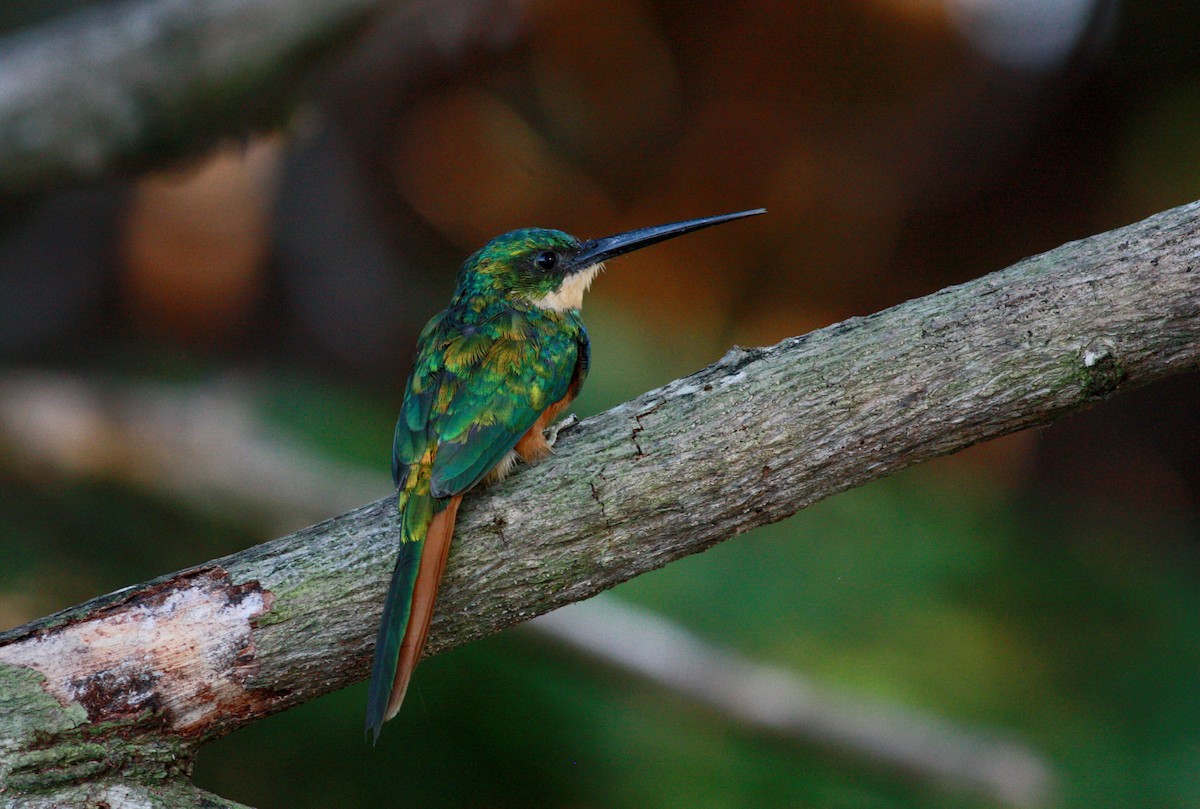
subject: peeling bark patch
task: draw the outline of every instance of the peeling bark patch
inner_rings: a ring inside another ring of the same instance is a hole
[[[63,704],[77,703],[86,710],[90,722],[126,720],[147,712],[181,735],[205,727],[221,715],[244,713],[264,698],[244,689],[244,680],[258,669],[251,622],[270,610],[274,596],[255,582],[234,585],[224,569],[211,566],[192,570],[130,593],[127,597],[44,632],[19,638],[0,648],[0,662],[31,668],[45,675],[45,689]]]
[[[1084,349],[1081,358],[1081,376],[1084,396],[1090,399],[1103,398],[1116,392],[1127,378],[1127,372],[1117,357],[1114,345],[1109,340],[1097,340]]]

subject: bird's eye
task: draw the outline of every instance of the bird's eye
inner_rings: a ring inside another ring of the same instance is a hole
[[[534,263],[541,271],[549,271],[558,265],[559,258],[558,254],[552,251],[541,251],[535,256]]]

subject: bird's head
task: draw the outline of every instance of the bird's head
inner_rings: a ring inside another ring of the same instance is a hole
[[[581,308],[583,295],[606,260],[690,232],[740,218],[765,213],[765,208],[638,229],[612,236],[584,241],[558,230],[535,228],[517,230],[495,237],[466,261],[460,276],[460,287],[469,292],[484,291],[503,294],[513,300],[550,310],[561,311]]]

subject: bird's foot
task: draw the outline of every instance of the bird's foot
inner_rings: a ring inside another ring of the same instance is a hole
[[[544,431],[547,447],[552,448],[555,444],[560,433],[576,425],[579,421],[575,414],[571,413],[559,421],[548,426]]]

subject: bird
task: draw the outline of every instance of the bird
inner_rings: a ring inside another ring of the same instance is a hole
[[[545,433],[577,395],[587,376],[590,356],[588,335],[581,317],[582,297],[607,260],[687,233],[763,212],[762,208],[632,230],[612,236],[582,241],[560,230],[533,228],[517,229],[492,239],[463,263],[450,306],[431,319],[421,333],[394,433],[392,463],[399,516],[399,549],[375,643],[365,730],[377,744],[382,725],[400,710],[411,676],[424,647],[462,496],[478,484],[502,480],[518,461],[530,463],[546,456],[552,446]]]

